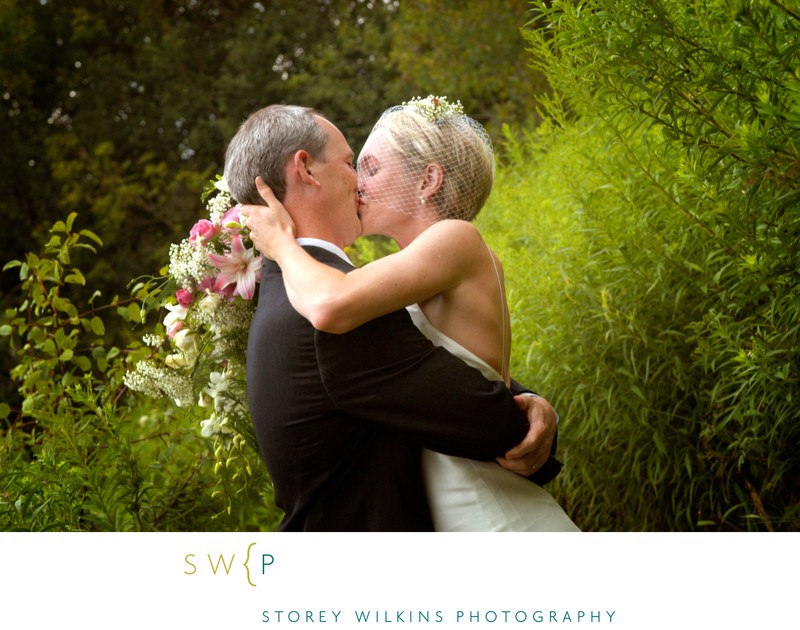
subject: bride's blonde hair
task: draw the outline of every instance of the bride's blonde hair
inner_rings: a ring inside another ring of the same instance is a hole
[[[443,219],[460,219],[470,221],[477,215],[489,197],[494,182],[495,164],[491,141],[486,131],[478,122],[463,114],[460,104],[454,105],[446,102],[446,97],[430,97],[424,100],[417,100],[387,109],[373,128],[373,132],[382,129],[391,145],[400,156],[409,181],[396,182],[398,192],[416,185],[428,166],[438,164],[443,173],[441,184],[435,192],[420,202],[420,207],[413,211],[419,214],[428,214],[432,220]]]

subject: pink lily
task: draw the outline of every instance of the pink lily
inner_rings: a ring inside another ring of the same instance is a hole
[[[222,217],[220,221],[221,226],[227,230],[230,234],[236,234],[240,228],[236,227],[226,227],[231,223],[241,223],[240,212],[240,205],[238,204],[230,208]]]
[[[255,289],[255,285],[259,280],[259,272],[263,263],[263,259],[261,255],[256,256],[253,248],[246,249],[239,234],[234,234],[231,240],[231,249],[229,255],[209,254],[209,259],[220,271],[216,278],[215,289],[224,294],[227,287],[234,285],[233,295],[238,295],[247,300],[252,299]]]

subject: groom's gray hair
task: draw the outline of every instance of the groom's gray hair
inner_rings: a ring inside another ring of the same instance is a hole
[[[234,199],[240,203],[265,205],[255,186],[255,178],[260,175],[279,200],[283,201],[286,193],[285,167],[293,154],[299,150],[306,150],[313,159],[323,160],[327,141],[327,134],[314,116],[322,116],[315,109],[293,105],[276,104],[265,107],[250,115],[242,124],[228,146],[225,159],[224,178]]]

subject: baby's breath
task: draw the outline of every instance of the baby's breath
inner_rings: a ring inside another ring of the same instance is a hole
[[[142,338],[143,343],[150,347],[159,347],[163,343],[164,339],[162,336],[153,334],[145,334]]]
[[[194,403],[194,390],[192,380],[185,372],[155,365],[147,361],[139,361],[133,371],[128,371],[123,378],[125,383],[130,389],[141,392],[153,398],[161,398],[166,397],[172,400],[178,407],[188,407]]]
[[[207,201],[207,206],[209,213],[210,220],[216,225],[221,225],[221,220],[225,213],[230,209],[233,204],[232,196],[226,192],[221,192]]]
[[[465,115],[463,107],[460,100],[453,103],[449,103],[446,96],[437,96],[429,95],[427,98],[415,97],[410,101],[404,102],[403,105],[412,109],[432,123],[434,123]]]
[[[192,291],[214,269],[208,258],[209,250],[201,244],[196,247],[191,244],[187,238],[179,243],[170,244],[168,272],[180,287]]]

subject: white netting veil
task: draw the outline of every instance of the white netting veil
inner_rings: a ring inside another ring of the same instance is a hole
[[[488,198],[494,181],[495,164],[491,140],[482,125],[464,114],[461,102],[449,103],[446,97],[429,97],[422,99],[418,98],[385,111],[373,128],[358,158],[359,184],[360,194],[369,205],[379,204],[393,210],[434,222],[443,219],[473,220]]]

